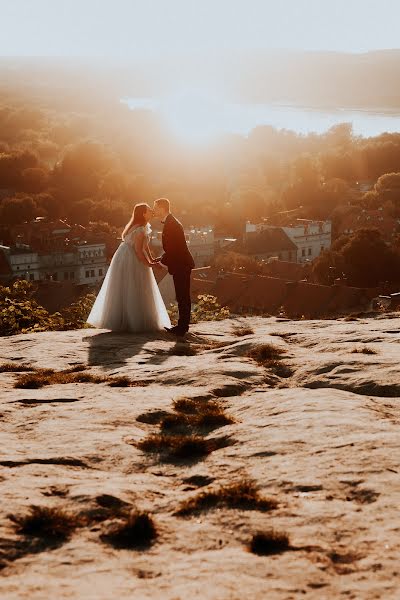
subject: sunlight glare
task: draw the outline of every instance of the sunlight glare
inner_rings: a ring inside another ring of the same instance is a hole
[[[160,101],[159,110],[166,124],[177,138],[187,143],[196,144],[203,144],[211,142],[219,136],[224,130],[224,102],[219,98],[210,92],[200,89],[185,89],[176,94],[166,97]]]

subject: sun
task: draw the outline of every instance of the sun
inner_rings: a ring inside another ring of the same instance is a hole
[[[161,99],[159,106],[159,112],[164,121],[167,126],[176,137],[183,142],[192,144],[201,145],[209,143],[216,139],[227,130],[226,117],[223,100],[219,97],[211,92],[201,89],[185,89],[173,95]]]

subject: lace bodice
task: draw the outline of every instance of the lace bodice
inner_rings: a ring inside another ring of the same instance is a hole
[[[133,245],[135,237],[139,231],[144,233],[144,234],[148,239],[152,231],[149,223],[145,224],[147,225],[140,226],[135,228],[133,228],[124,236],[123,241],[127,242],[128,244]]]

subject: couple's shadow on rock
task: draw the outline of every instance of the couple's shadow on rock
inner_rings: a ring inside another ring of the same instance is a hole
[[[157,342],[169,342],[169,349],[153,348],[147,348],[147,355],[144,355],[142,361],[137,361],[137,364],[142,365],[148,364],[159,365],[166,361],[170,356],[191,356],[197,353],[196,346],[203,339],[195,335],[189,334],[184,338],[177,338],[166,332],[160,332],[136,334],[125,332],[103,332],[82,338],[88,342],[88,366],[100,366],[106,369],[114,369],[126,365],[129,360],[140,354],[148,343]]]
[[[104,332],[82,338],[88,342],[88,366],[100,366],[104,368],[114,369],[126,365],[129,360],[141,353],[143,349],[148,342],[153,342],[162,339],[167,339],[167,334],[154,333],[139,334],[108,332]],[[141,364],[145,364],[148,360],[144,360]]]

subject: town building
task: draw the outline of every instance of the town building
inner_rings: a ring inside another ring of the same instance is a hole
[[[282,261],[302,263],[309,262],[315,258],[325,249],[331,247],[331,221],[315,221],[303,219],[297,219],[294,224],[279,227],[270,225],[266,222],[256,224],[246,223],[243,239],[244,252],[252,256],[258,260],[267,261],[274,258]]]
[[[253,232],[247,232],[243,241],[232,245],[229,249],[239,253],[243,253],[261,262],[267,262],[270,260],[281,260],[291,262],[296,262],[297,252],[296,246],[293,242],[280,227],[263,226],[258,228]]]
[[[213,228],[208,226],[204,227],[185,229],[185,237],[190,251],[193,257],[196,267],[201,267],[209,265],[214,257],[215,251],[215,241]],[[154,252],[158,255],[162,255],[162,232],[159,231],[155,233],[154,232],[151,240],[151,244],[154,249]]]
[[[0,263],[2,267],[0,275],[2,280],[21,278],[31,281],[60,281],[69,282],[79,285],[85,284],[94,285],[102,281],[107,271],[108,264],[106,243],[82,226],[70,226],[65,221],[47,222],[38,217],[35,221],[18,226],[14,232],[15,243],[9,246],[0,246]]]
[[[297,219],[294,225],[281,227],[292,242],[296,245],[297,251],[297,263],[303,263],[311,261],[317,257],[324,250],[330,248],[331,244],[332,226],[331,221],[315,221],[303,219]]]

